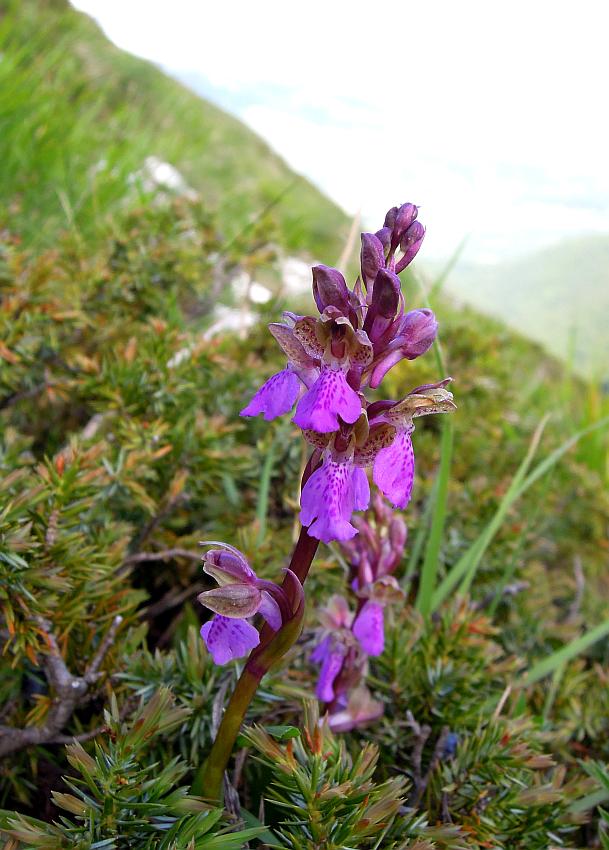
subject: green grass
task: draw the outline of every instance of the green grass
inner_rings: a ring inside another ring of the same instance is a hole
[[[215,212],[227,241],[266,209],[272,206],[278,241],[288,250],[311,253],[333,261],[339,254],[348,226],[347,216],[307,181],[293,173],[269,147],[245,126],[162,73],[150,63],[138,59],[112,46],[91,19],[71,8],[66,0],[0,0],[0,222],[19,233],[28,245],[44,248],[54,244],[59,232],[68,226],[86,240],[97,238],[109,215],[113,215],[131,199],[138,200],[136,187],[129,188],[129,176],[141,169],[146,156],[154,155],[178,168],[190,186],[199,192],[205,206]]]

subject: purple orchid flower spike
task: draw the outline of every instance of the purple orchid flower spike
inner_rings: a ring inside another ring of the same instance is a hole
[[[218,587],[198,594],[198,601],[215,613],[216,617],[202,626],[201,634],[216,664],[222,664],[245,655],[260,642],[258,632],[247,620],[259,612],[273,631],[278,631],[284,622],[291,618],[292,610],[289,599],[284,590],[273,582],[259,579],[241,552],[227,544],[210,542],[201,544],[222,547],[209,550],[204,557],[204,571],[218,582]]]
[[[367,469],[371,469],[375,486],[394,506],[405,507],[411,498],[415,465],[412,436],[416,416],[451,411],[455,406],[444,382],[415,389],[399,401],[366,399],[366,388],[377,389],[387,372],[400,361],[416,359],[428,350],[437,335],[437,322],[431,310],[409,308],[398,276],[416,256],[426,234],[416,205],[409,203],[390,208],[380,231],[362,234],[361,273],[351,290],[340,271],[320,264],[313,269],[312,293],[319,315],[309,317],[285,311],[282,321],[268,326],[287,359],[285,367],[265,381],[241,412],[242,416],[263,416],[267,421],[294,410],[293,420],[314,450],[307,464],[301,488],[300,519],[303,525],[282,586],[259,579],[242,554],[232,547],[215,544],[205,557],[205,571],[218,580],[218,587],[200,594],[199,600],[216,614],[200,631],[218,665],[253,651],[223,717],[213,748],[197,779],[197,786],[219,798],[228,757],[252,694],[252,687],[299,637],[304,611],[303,586],[319,542],[339,541],[349,561],[349,585],[356,603],[352,614],[343,599],[323,616],[323,629],[311,659],[321,666],[316,695],[327,705],[330,725],[337,730],[353,729],[379,717],[384,707],[373,699],[364,684],[370,658],[384,652],[386,608],[403,595],[392,574],[403,555],[407,527],[375,493],[374,508],[364,518],[356,513],[368,509],[371,496]],[[260,636],[250,619],[259,613],[266,622]]]
[[[337,679],[341,673],[348,657],[356,647],[356,643],[353,639],[350,629],[353,617],[346,601],[342,596],[333,595],[319,616],[325,631],[325,636],[311,654],[311,661],[321,665],[316,692],[318,699],[331,704],[338,695],[335,688]]]
[[[388,210],[382,230],[362,234],[361,275],[352,291],[339,270],[323,265],[313,267],[313,295],[320,317],[284,313],[284,322],[270,324],[270,330],[289,360],[285,369],[270,377],[241,412],[244,417],[263,414],[267,421],[296,408],[293,420],[313,446],[321,451],[320,461],[302,488],[300,519],[310,535],[324,542],[347,541],[359,532],[352,520],[353,512],[368,508],[370,490],[364,467],[373,466],[373,481],[396,507],[406,507],[411,497],[414,478],[414,455],[411,438],[413,418],[423,411],[410,409],[408,401],[368,403],[363,392],[366,386],[376,389],[388,371],[400,361],[416,359],[428,350],[437,335],[437,321],[431,309],[406,310],[398,273],[411,261],[421,245],[425,231],[418,219],[418,207],[410,202]],[[255,595],[238,591],[253,604]]]

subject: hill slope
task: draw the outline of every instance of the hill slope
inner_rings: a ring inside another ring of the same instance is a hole
[[[453,272],[447,285],[453,293],[484,312],[501,319],[521,333],[541,343],[552,353],[561,358],[572,360],[575,369],[583,373],[607,377],[609,370],[609,338],[606,329],[609,312],[609,236],[595,235],[562,242],[552,247],[509,263],[491,267],[473,266],[460,267]]]
[[[88,238],[96,233],[100,218],[122,204],[129,189],[129,176],[140,170],[147,156],[155,156],[174,165],[201,196],[206,206],[218,212],[219,223],[229,239],[264,209],[273,205],[279,239],[286,248],[334,257],[343,245],[347,221],[341,210],[304,179],[294,174],[270,148],[244,125],[203,100],[153,66],[114,47],[90,18],[74,10],[66,0],[0,0],[0,197],[7,206],[0,215],[31,244],[52,245],[59,230],[69,225]]]

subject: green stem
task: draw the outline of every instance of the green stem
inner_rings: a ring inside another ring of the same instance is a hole
[[[251,654],[226,708],[210,753],[204,764],[198,770],[192,786],[192,793],[215,801],[221,798],[223,776],[248,708],[263,677],[297,640],[301,629],[303,613],[302,606],[294,615],[276,634],[266,624],[261,632],[259,645]],[[304,526],[301,531],[290,562],[290,568],[302,585],[305,581],[319,544],[318,540],[309,536]],[[290,588],[289,583],[284,579],[284,588]]]

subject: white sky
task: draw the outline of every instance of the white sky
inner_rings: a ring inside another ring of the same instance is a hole
[[[306,175],[351,213],[361,208],[366,225],[377,229],[388,206],[410,200],[422,206],[420,217],[429,229],[424,253],[429,257],[448,255],[465,234],[470,234],[467,251],[471,259],[490,261],[546,244],[569,234],[609,230],[609,134],[607,114],[609,2],[586,0],[575,2],[468,0],[390,0],[366,4],[357,0],[310,0],[306,3],[274,0],[74,0],[74,5],[96,17],[110,38],[123,48],[154,61],[236,114],[266,139],[298,171]]]

